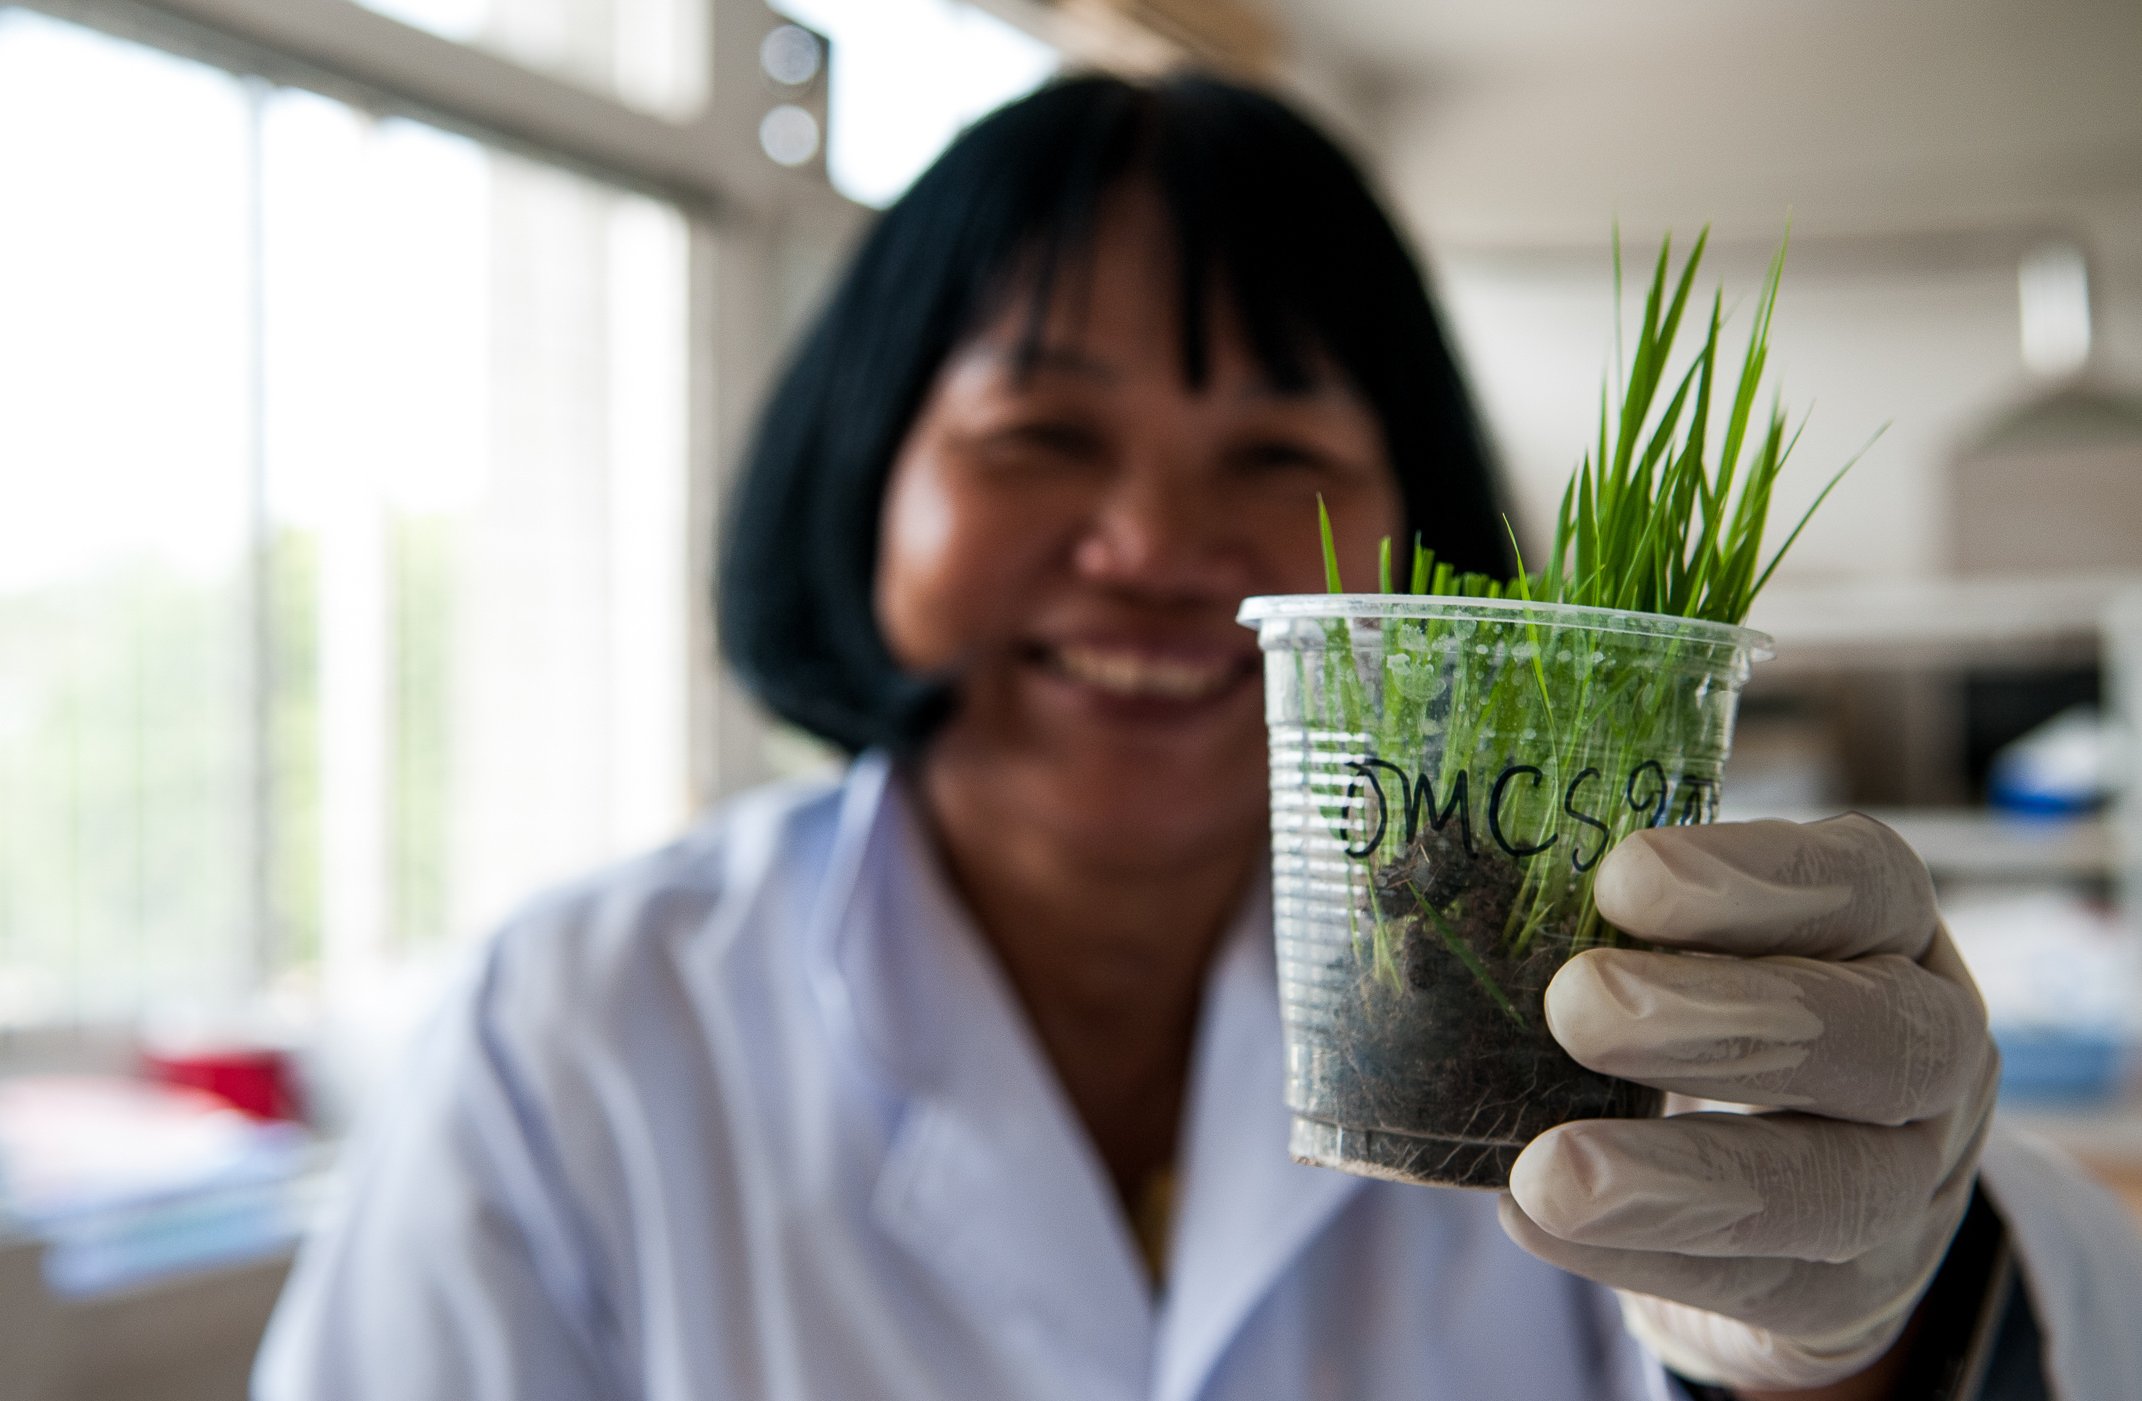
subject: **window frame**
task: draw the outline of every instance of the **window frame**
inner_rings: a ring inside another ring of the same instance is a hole
[[[691,217],[717,223],[764,216],[799,176],[760,158],[754,146],[757,36],[781,22],[757,0],[709,0],[709,102],[689,120],[670,120],[460,41],[437,35],[346,0],[0,0],[0,8],[27,8],[198,61],[227,72],[318,92],[375,114],[409,118],[674,204]]]

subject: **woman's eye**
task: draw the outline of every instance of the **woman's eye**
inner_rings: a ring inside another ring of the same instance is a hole
[[[1288,439],[1258,440],[1238,448],[1233,455],[1238,464],[1244,468],[1255,472],[1322,471],[1331,464],[1326,454],[1307,444]]]
[[[1106,449],[1099,433],[1083,425],[1069,422],[1044,421],[1017,425],[992,435],[988,445],[994,458],[1019,462],[1054,462],[1068,464],[1084,464],[1098,459]]]

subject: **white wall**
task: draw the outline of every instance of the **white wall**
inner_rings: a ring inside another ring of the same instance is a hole
[[[1812,414],[1773,503],[1775,529],[1788,529],[1832,474],[1887,423],[1888,427],[1797,543],[1783,577],[1926,573],[1943,563],[1940,465],[1989,405],[2014,395],[2023,375],[2017,345],[2014,269],[2001,264],[1915,270],[1824,268],[1791,269],[1774,326],[1771,364],[1793,422]],[[1440,263],[1443,300],[1517,497],[1525,538],[1543,546],[1568,472],[1596,435],[1598,395],[1613,354],[1610,283],[1605,256],[1503,256],[1452,255]],[[1733,348],[1726,366],[1737,369],[1759,265],[1732,259],[1725,267],[1728,307],[1743,306],[1724,338]],[[1630,269],[1627,315],[1637,311],[1642,269]],[[1702,328],[1691,323],[1683,331],[1684,342],[1699,342]]]
[[[1475,380],[1535,535],[1546,527],[1559,489],[1594,428],[1598,388],[1612,346],[1605,240],[1618,215],[1634,264],[1655,251],[1658,233],[1714,224],[1730,288],[1749,293],[1789,211],[1795,235],[1773,350],[1790,407],[1815,406],[1795,481],[1774,512],[1789,524],[1798,504],[1884,420],[1893,426],[1795,550],[1794,574],[1923,574],[1942,563],[1941,473],[1949,452],[1985,416],[2026,389],[2019,351],[2015,259],[2046,236],[2077,238],[2092,258],[2100,372],[2142,386],[2142,6],[2121,0],[1842,6],[1807,1],[1748,9],[1681,42],[1635,32],[1574,43],[1512,42],[1441,51],[1428,21],[1360,60],[1379,69],[1384,98],[1374,146],[1380,177],[1434,267]],[[1374,0],[1343,0],[1338,9],[1365,23]]]

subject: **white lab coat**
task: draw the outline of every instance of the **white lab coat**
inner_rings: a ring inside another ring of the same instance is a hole
[[[508,927],[372,1125],[337,1219],[305,1250],[257,1365],[257,1401],[859,1401],[1376,1400],[1660,1401],[1679,1392],[1620,1324],[1610,1293],[1535,1261],[1500,1233],[1493,1196],[1367,1181],[1287,1160],[1280,1031],[1266,905],[1247,910],[1216,961],[1197,1038],[1166,1290],[1156,1300],[1109,1184],[995,966],[945,887],[886,761],[865,756],[838,785],[788,786],[747,795],[671,847],[543,901]],[[2117,1204],[2038,1151],[1997,1135],[1984,1174],[2016,1236],[2047,1340],[2048,1373],[2064,1401],[2142,1398],[2142,1250]]]

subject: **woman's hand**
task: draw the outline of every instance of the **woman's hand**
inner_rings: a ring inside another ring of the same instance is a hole
[[[1503,1227],[1532,1254],[1619,1290],[1629,1326],[1681,1375],[1734,1388],[1786,1390],[1820,1387],[1856,1374],[1887,1352],[1910,1318],[1969,1202],[1998,1072],[1981,1000],[1940,922],[1925,866],[1891,829],[1855,813],[1810,825],[1776,821],[1642,831],[1623,842],[1599,868],[1595,899],[1606,918],[1638,938],[1687,952],[1592,950],[1573,959],[1546,989],[1545,1014],[1556,1039],[1583,1065],[1685,1095],[1777,1111],[1570,1122],[1540,1135],[1517,1160],[1503,1205]]]

